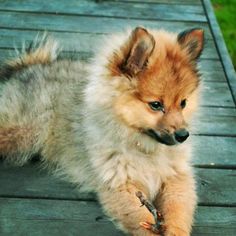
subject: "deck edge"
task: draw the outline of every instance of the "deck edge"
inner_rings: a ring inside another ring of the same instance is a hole
[[[233,64],[232,62],[227,48],[221,31],[218,23],[211,3],[210,0],[202,0],[203,6],[205,10],[206,15],[209,22],[210,29],[212,32],[216,47],[223,67],[229,86],[234,102],[235,106],[236,104],[236,75]]]

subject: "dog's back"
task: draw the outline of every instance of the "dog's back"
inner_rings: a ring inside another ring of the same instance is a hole
[[[24,52],[16,58],[5,63],[0,70],[0,155],[6,157],[16,163],[23,164],[34,154],[41,152],[46,148],[45,144],[52,134],[60,119],[66,114],[73,104],[75,98],[77,105],[81,99],[80,96],[80,88],[83,87],[85,74],[84,66],[78,62],[74,62],[70,60],[58,60],[59,51],[57,42],[49,38],[44,38],[36,44],[33,42],[33,47]],[[65,127],[61,124],[60,131]]]

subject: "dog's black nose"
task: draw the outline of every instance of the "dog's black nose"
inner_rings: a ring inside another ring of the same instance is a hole
[[[180,143],[184,142],[189,136],[189,132],[185,129],[181,129],[176,131],[175,131],[174,135],[176,140]]]

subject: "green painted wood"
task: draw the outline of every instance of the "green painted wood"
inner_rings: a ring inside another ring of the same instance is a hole
[[[62,51],[60,54],[59,58],[62,59],[66,59],[66,58],[74,60],[80,60],[88,62],[91,57],[93,56],[92,53],[84,52],[80,52],[66,51]],[[5,48],[1,48],[0,51],[0,66],[4,64],[6,61],[11,60],[15,58],[17,54],[16,50],[19,51],[22,49]]]
[[[61,41],[62,45],[65,45],[64,48],[67,51],[75,51],[82,54],[82,57],[88,55],[92,55],[91,47],[92,48],[96,47],[93,45],[98,45],[102,43],[101,37],[105,37],[97,34],[95,38],[93,34],[66,33],[53,33],[54,37]],[[210,83],[206,82],[203,87],[203,104],[209,106],[234,106],[234,104],[227,83]],[[3,30],[3,35],[0,41],[0,46],[4,51],[5,53],[1,54],[1,57],[6,54],[5,49],[13,50],[12,45],[19,47],[25,41],[27,46],[31,40],[35,38],[36,32],[26,31],[19,31]],[[202,58],[218,56],[212,42],[208,41],[206,48],[203,53]],[[215,78],[225,78],[223,70],[220,71],[222,72],[217,74],[215,70],[210,70],[204,66],[208,71],[203,75],[206,76],[206,81],[212,81],[208,78],[211,76]],[[212,65],[215,62],[211,62]]]
[[[214,135],[232,136],[236,136],[236,125],[235,127],[236,119],[236,112],[235,108],[230,108],[210,107],[202,107],[196,115],[195,118],[192,123],[193,127],[193,133],[197,134]],[[217,94],[216,92],[215,97]]]
[[[218,167],[225,168],[236,168],[236,148],[235,146],[236,142],[236,138],[234,137],[228,137],[206,136],[192,136],[193,150],[193,164],[197,166],[200,166],[204,167],[205,166],[215,168],[215,167],[220,168]]]
[[[0,167],[0,186],[4,186],[0,188],[0,197],[7,197],[11,196],[18,197],[25,197],[29,198],[31,197],[36,198],[69,199],[95,200],[95,195],[91,193],[85,193],[79,192],[79,188],[75,185],[69,183],[54,176],[45,169],[41,168],[40,163],[30,163],[22,167],[18,167],[5,164],[1,162]]]
[[[222,70],[220,73],[214,72],[203,72],[204,78],[206,78],[202,87],[202,97],[200,105],[208,106],[227,107],[235,107],[228,85],[226,81],[218,82],[219,81],[217,80],[221,80],[225,78]],[[15,54],[14,50],[10,50],[0,49],[0,59],[3,63],[6,59],[9,60],[13,58]],[[83,52],[78,52],[80,53],[75,53],[75,58],[80,58],[78,59],[86,60],[87,58],[92,56],[91,53]],[[64,52],[64,56],[63,57],[72,54],[69,52]],[[218,81],[213,81],[215,79]],[[211,81],[211,77],[213,78]]]
[[[226,80],[224,72],[221,65],[221,62],[216,60],[206,59],[202,59],[199,61],[200,69],[200,70],[202,74],[202,81],[213,82],[225,82]],[[14,49],[10,48],[0,48],[0,65],[4,63],[4,61],[12,59],[16,56]],[[68,57],[72,56],[75,59],[86,61],[88,61],[89,58],[94,57],[92,53],[81,52],[77,53],[71,52],[65,52],[65,51],[62,53],[63,57],[69,56]]]
[[[143,3],[139,0],[105,1],[100,0],[96,3],[92,1],[66,1],[54,4],[56,0],[39,2],[31,0],[15,1],[1,0],[0,9],[9,9],[0,13],[0,27],[2,31],[0,42],[0,59],[5,59],[13,47],[9,44],[15,40],[15,44],[21,43],[21,39],[30,40],[36,31],[53,31],[56,37],[60,38],[67,48],[63,54],[68,55],[72,49],[71,45],[75,44],[77,52],[74,56],[86,60],[92,55],[90,47],[107,34],[119,31],[128,25],[132,27],[139,25],[155,28],[163,28],[177,32],[192,27],[203,27],[206,32],[206,49],[200,61],[203,73],[204,88],[202,112],[199,116],[199,120],[194,123],[197,128],[194,132],[200,134],[204,134],[208,136],[192,136],[195,148],[193,162],[195,166],[208,168],[196,168],[200,205],[211,205],[211,207],[198,207],[193,235],[221,235],[234,236],[236,231],[236,218],[235,197],[235,179],[236,153],[235,143],[236,139],[235,116],[235,110],[227,107],[235,107],[227,84],[222,66],[212,40],[212,36],[210,31],[202,8],[201,1],[185,0],[155,0],[148,0]],[[83,194],[77,191],[76,187],[49,175],[44,171],[38,169],[38,163],[20,168],[14,167],[5,167],[0,163],[0,197],[51,198],[55,200],[29,199],[6,199],[0,198],[0,235],[95,235],[121,235],[103,215],[95,200],[94,193]],[[218,50],[222,38],[217,38],[211,20],[212,11],[208,15],[217,43]],[[227,72],[227,60],[223,60],[224,68],[228,77],[233,74]],[[211,168],[232,168],[230,169],[209,169]],[[88,201],[74,201],[77,199],[83,199]],[[206,7],[209,2],[203,1]],[[212,207],[217,205],[228,207]],[[220,58],[226,58],[224,53]],[[230,81],[231,89],[234,88]]]
[[[222,64],[220,60],[203,59],[202,59],[200,61],[200,66],[201,70],[205,71],[210,72],[213,70],[214,72],[219,73],[219,71],[222,71]]]
[[[201,104],[208,106],[225,106],[234,107],[232,97],[229,90],[228,91],[228,86],[226,82],[220,80],[224,80],[225,78],[223,74],[223,71],[217,72],[219,73],[212,71],[213,72],[203,71],[204,78],[203,81],[208,80],[204,83],[203,94],[203,98]],[[0,60],[2,63],[7,60],[13,59],[15,57],[15,53],[14,50],[2,49],[0,49]],[[90,54],[85,52],[80,52],[79,55],[76,52],[75,54],[70,52],[64,52],[62,57],[70,57],[71,54],[73,58],[78,58],[84,60],[86,60],[93,55]]]
[[[55,199],[66,199],[71,200],[75,199],[86,200],[96,200],[95,194],[91,193],[82,193],[74,186],[64,181],[49,175],[46,171],[39,168],[39,163],[33,164],[29,164],[23,167],[4,166],[1,162],[0,167],[0,186],[2,186],[0,190],[0,197],[11,197]],[[236,182],[236,170],[200,168],[195,169],[198,188],[199,202],[200,204],[209,205],[236,205],[235,193],[236,189],[235,180]],[[207,156],[203,156],[202,158],[207,158]]]
[[[0,199],[0,236],[20,235],[41,236],[41,235],[60,236],[68,235],[69,236],[75,236],[79,235],[83,236],[102,235],[115,235],[113,236],[124,235],[115,228],[112,223],[107,220],[98,204],[96,202],[74,201],[37,200],[21,199]]]
[[[63,46],[66,51],[73,51],[75,50],[79,52],[91,52],[91,49],[96,48],[102,47],[104,45],[104,41],[106,36],[102,35],[96,35],[89,33],[61,33],[55,32],[49,34],[59,41]],[[2,29],[1,32],[0,44],[0,48],[12,48],[14,44],[18,48],[22,47],[23,42],[29,45],[31,41],[35,39],[39,32],[32,31],[12,30],[6,29]],[[201,58],[213,59],[217,59],[219,58],[213,42],[212,40],[206,40],[205,47],[203,52]]]
[[[100,207],[95,202],[67,201],[45,200],[37,199],[33,200],[29,199],[8,199],[2,198],[0,201],[0,233],[2,236],[15,235],[28,235],[35,236],[41,235],[60,236],[68,235],[72,236],[77,235],[93,236],[95,231],[97,235],[115,235],[125,235],[118,231],[102,212]],[[196,221],[193,230],[193,236],[208,235],[221,236],[223,231],[228,236],[234,236],[236,228],[236,220],[235,216],[236,212],[236,208],[214,207],[216,208],[206,207],[198,207],[196,214]]]
[[[202,5],[180,5],[182,4],[171,5],[171,7],[167,4],[159,3],[161,4],[145,4],[145,2],[140,3],[136,2],[129,3],[129,1],[125,4],[121,2],[103,1],[95,1],[79,0],[61,1],[60,4],[55,0],[48,1],[46,0],[41,0],[40,2],[31,0],[23,0],[14,1],[2,0],[0,3],[0,10],[12,10],[16,11],[37,12],[44,12],[56,14],[67,14],[97,16],[102,16],[120,18],[148,19],[157,20],[174,20],[207,22],[205,15]]]
[[[145,0],[145,3],[157,4],[158,3],[173,4],[190,5],[201,5],[201,1],[199,0]],[[142,3],[144,1],[138,0],[113,0],[113,2],[119,1],[120,2],[126,3],[127,2],[138,2]],[[108,0],[99,0],[102,1],[110,1]]]
[[[226,80],[224,72],[221,65],[221,62],[216,60],[206,59],[202,59],[199,61],[200,69],[200,70],[202,74],[202,81],[203,81],[212,82],[210,81],[219,82],[225,82]],[[13,58],[17,56],[13,48],[0,48],[0,63],[2,63],[7,60],[13,59]],[[62,53],[63,57],[73,55],[71,56],[75,59],[86,61],[88,61],[89,58],[93,57],[93,53],[79,52],[80,53],[69,52],[65,52],[65,51]],[[14,43],[11,44],[14,45]]]
[[[229,208],[219,207],[198,207],[196,216],[196,220],[194,226],[192,235],[195,236],[223,236],[221,235],[230,236],[235,236],[236,228],[235,229],[236,213],[236,208],[234,207]]]
[[[199,64],[199,69],[202,74],[202,80],[205,81],[209,81],[222,82],[226,81],[226,79],[224,71],[222,67],[221,61],[217,60],[205,59],[200,59]]]
[[[215,82],[204,82],[203,86],[202,87],[201,104],[207,106],[229,106],[234,107],[234,104],[231,93],[230,94],[229,88],[227,83]]]
[[[223,64],[225,71],[230,87],[231,92],[233,96],[235,104],[236,106],[236,75],[234,67],[229,54],[226,46],[219,26],[215,17],[213,9],[209,0],[203,0],[204,8],[205,6],[207,17],[208,15],[209,23],[210,27],[211,27],[214,38],[218,51],[219,51],[221,60]]]
[[[235,182],[236,184],[236,170],[211,169],[205,169],[197,168],[195,169],[196,175],[196,179],[198,187],[197,191],[198,193],[198,198],[199,204],[208,205],[219,205],[236,206],[236,200],[235,196],[236,188]]]
[[[190,28],[199,27],[203,28],[205,32],[205,37],[208,39],[213,39],[209,29],[207,23],[201,22],[192,22],[170,21],[155,21],[136,19],[116,19],[105,17],[76,16],[72,15],[54,15],[43,13],[39,14],[33,13],[2,11],[0,14],[0,27],[4,28],[15,29],[19,28],[22,29],[27,29],[39,31],[41,30],[67,32],[73,32],[102,33],[111,33],[118,32],[125,29],[129,27],[133,28],[140,25],[151,28],[158,29],[162,28],[170,31],[177,32]]]

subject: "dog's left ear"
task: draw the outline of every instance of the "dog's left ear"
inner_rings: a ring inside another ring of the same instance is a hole
[[[152,35],[145,29],[141,27],[136,27],[132,32],[126,45],[128,46],[127,54],[124,59],[121,70],[125,73],[129,74],[130,76],[134,76],[138,74],[140,71],[144,70],[150,56],[151,55],[155,45],[155,41]]]
[[[182,48],[187,50],[189,54],[191,59],[193,60],[197,59],[200,55],[203,49],[204,43],[204,33],[203,29],[198,28],[194,28],[194,29],[187,30],[182,32],[178,34],[177,40],[181,46]]]

